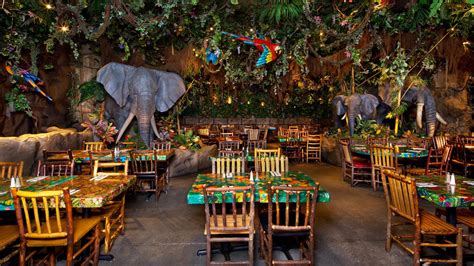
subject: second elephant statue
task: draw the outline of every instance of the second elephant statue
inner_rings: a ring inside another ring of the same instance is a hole
[[[335,125],[337,128],[342,127],[341,116],[343,121],[347,115],[350,135],[352,136],[354,132],[355,122],[355,118],[359,116],[361,119],[368,120],[376,120],[378,124],[382,123],[386,115],[390,112],[391,108],[382,101],[377,96],[370,94],[361,94],[355,93],[349,96],[339,95],[333,98],[333,110]]]
[[[184,83],[181,77],[174,73],[167,72],[143,67],[135,67],[123,64],[115,63],[109,63],[99,70],[97,76],[97,81],[103,84],[106,91],[111,96],[120,109],[114,114],[121,117],[115,117],[115,120],[119,122],[120,129],[116,141],[119,141],[127,128],[135,117],[137,118],[139,132],[144,142],[148,147],[153,139],[153,132],[158,136],[158,131],[156,126],[154,113],[155,111],[164,112],[170,109],[176,102],[186,91]]]

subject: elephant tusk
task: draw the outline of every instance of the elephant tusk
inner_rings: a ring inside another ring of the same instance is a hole
[[[341,119],[341,120],[345,120],[346,119],[347,113],[344,113],[344,115]]]
[[[117,144],[120,140],[125,131],[130,124],[134,117],[134,115],[131,111],[129,115],[127,118],[122,126],[122,127],[119,132],[118,136],[116,140],[116,142]]]
[[[444,117],[440,117],[442,116],[437,112],[436,113],[436,117],[439,122],[445,125],[448,123],[442,118]]]
[[[358,114],[359,119],[362,120],[362,118],[361,114]]]
[[[416,123],[419,128],[422,128],[422,115],[423,111],[424,103],[417,103],[417,110],[416,119]]]
[[[159,133],[157,128],[154,115],[152,115],[151,122],[150,120],[152,128],[156,136],[159,137]]]

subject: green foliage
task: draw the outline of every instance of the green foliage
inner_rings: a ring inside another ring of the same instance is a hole
[[[299,18],[303,12],[303,0],[262,0],[262,9],[260,12],[260,20],[266,22],[274,23],[278,24],[281,21],[293,21]]]
[[[25,95],[25,94],[21,93],[19,88],[15,86],[11,91],[6,93],[5,96],[5,100],[9,105],[13,105],[15,111],[25,112],[28,116],[32,117],[32,112],[29,101],[28,100]]]
[[[385,125],[378,125],[375,120],[367,120],[356,118],[357,121],[356,126],[354,129],[354,134],[359,137],[363,139],[367,139],[369,137],[379,137],[388,136],[389,130]]]
[[[90,99],[95,98],[96,101],[100,102],[104,101],[105,97],[105,90],[102,84],[94,80],[92,80],[82,84],[79,86],[80,94],[80,98],[79,103],[81,103],[85,101]]]
[[[200,140],[199,136],[197,136],[193,135],[193,131],[192,130],[188,130],[183,134],[179,134],[175,135],[174,140],[179,147],[182,147],[190,150],[193,151],[199,150],[201,148],[199,142],[200,144]]]

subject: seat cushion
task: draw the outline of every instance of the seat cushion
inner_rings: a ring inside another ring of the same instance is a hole
[[[358,159],[354,158],[353,159],[353,166],[357,168],[367,167],[371,167],[371,162],[367,160],[356,158]]]
[[[73,221],[74,231],[74,243],[76,243],[81,239],[97,225],[101,222],[101,216],[94,216],[90,218],[80,219],[76,219]],[[62,246],[67,246],[67,238],[63,237],[64,238],[44,239],[27,239],[27,247],[39,247]],[[57,230],[57,225],[54,219],[53,220],[51,216],[51,228],[53,232]],[[64,219],[61,224],[63,230],[66,230],[66,223]],[[42,227],[42,232],[48,232],[45,223]]]
[[[455,234],[458,232],[457,228],[450,224],[444,221],[432,214],[426,211],[422,210],[420,210],[421,220],[421,230],[422,234],[442,235],[445,234]]]
[[[0,227],[0,250],[2,250],[7,246],[11,244],[19,238],[19,230],[17,225],[3,225],[1,226]]]

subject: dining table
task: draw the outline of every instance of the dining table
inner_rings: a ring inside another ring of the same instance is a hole
[[[75,163],[85,163],[90,161],[89,155],[89,151],[83,150],[73,150],[72,152]],[[157,150],[157,160],[159,161],[168,162],[174,156],[175,150],[171,149],[172,150]],[[123,149],[118,152],[115,160],[123,162],[132,160],[130,154],[133,149]],[[68,160],[67,154],[57,154],[48,158],[54,160]],[[98,156],[98,158],[102,158],[104,160],[111,159],[111,153],[103,156]]]
[[[429,150],[422,148],[415,147],[397,146],[399,150],[399,152],[397,152],[397,158],[404,158],[411,159],[424,158],[428,157]],[[366,156],[370,156],[370,149],[366,146],[368,145],[360,144],[353,144],[355,145],[351,145],[351,151],[356,154]]]
[[[132,186],[136,179],[136,175],[126,175],[108,176],[94,179],[92,175],[73,175],[69,176],[45,176],[24,178],[22,186],[16,189],[28,191],[62,190],[64,188],[69,188],[71,194],[72,208],[80,208],[84,210],[87,216],[91,209],[103,207],[107,203],[125,191]],[[2,180],[0,183],[0,211],[15,210],[12,196],[10,192],[10,180]],[[65,207],[64,201],[60,206]]]
[[[455,175],[455,185],[451,185],[446,182],[446,176],[441,176],[437,175],[431,176],[422,175],[420,176],[416,176],[417,192],[420,197],[430,202],[439,207],[446,209],[446,221],[451,224],[457,226],[456,208],[468,208],[474,205],[474,180],[466,178],[462,176]]]
[[[249,173],[238,173],[230,177],[220,174],[214,174],[208,173],[198,174],[196,179],[187,193],[187,204],[204,204],[203,187],[246,186],[251,184],[255,184],[255,202],[268,203],[268,196],[267,189],[268,185],[285,185],[299,187],[305,187],[316,186],[317,184],[315,180],[306,174],[299,172],[289,171],[278,176],[273,173],[259,173],[258,178],[256,174],[253,180],[250,179]],[[317,202],[326,203],[330,202],[330,193],[320,186],[319,188]],[[296,198],[290,197],[290,201],[295,202]],[[279,201],[283,201],[284,197],[280,197]]]

